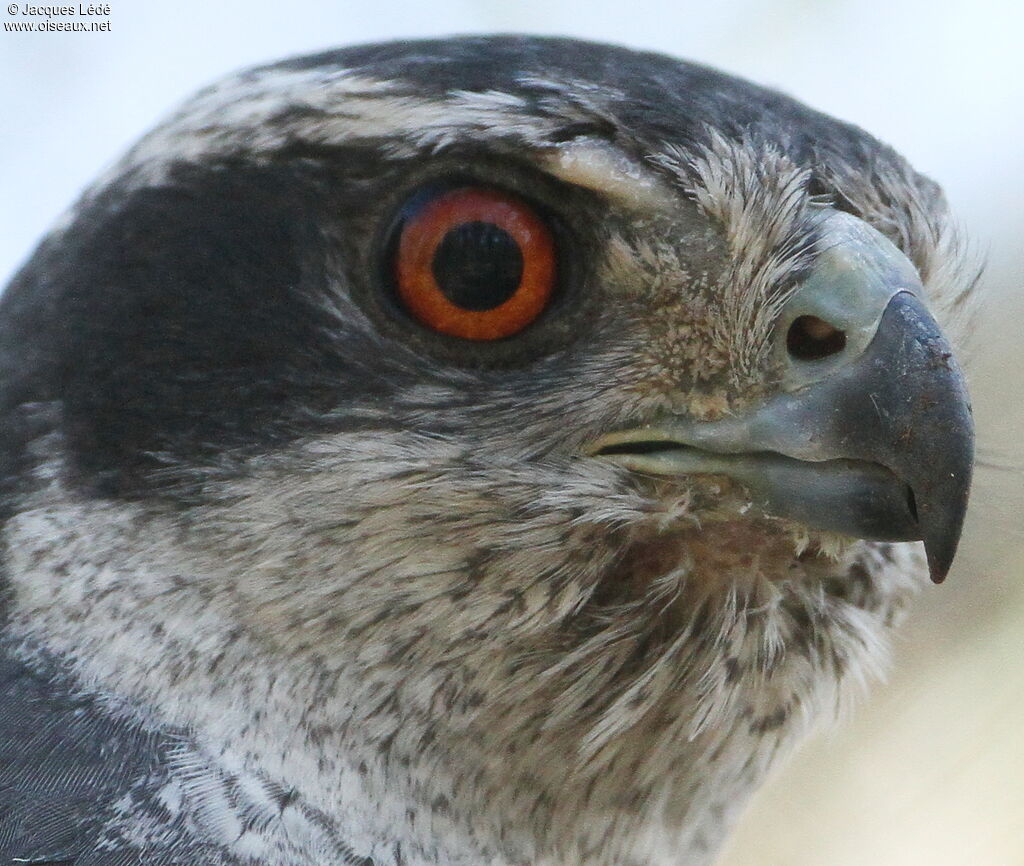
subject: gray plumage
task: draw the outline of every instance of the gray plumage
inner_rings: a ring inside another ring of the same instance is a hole
[[[185,822],[151,794],[168,785],[167,758],[173,747],[173,737],[151,733],[93,695],[80,694],[62,680],[56,666],[26,667],[7,656],[0,670],[0,692],[3,696],[0,723],[0,862],[73,863],[85,866],[138,863],[161,864],[228,863],[219,849],[184,834]],[[140,844],[138,829],[147,821],[163,829]],[[125,814],[128,803],[133,806],[130,821]]]
[[[0,716],[0,863],[443,865],[709,863],[746,796],[817,715],[835,710],[882,662],[887,634],[924,572],[919,550],[901,539],[925,538],[932,575],[943,576],[955,548],[969,477],[970,433],[962,381],[932,313],[955,337],[970,282],[959,267],[959,245],[938,189],[871,136],[770,91],[670,58],[568,40],[486,37],[357,47],[245,71],[199,93],[88,190],[9,285],[0,304],[0,384],[4,606]],[[531,203],[552,228],[559,256],[555,300],[523,333],[486,343],[432,333],[400,307],[392,283],[395,234],[421,197],[453,183],[502,188]],[[829,427],[870,362],[873,377],[892,363],[904,385],[874,417]],[[756,436],[800,437],[777,406],[805,407],[815,456]],[[868,262],[844,290],[845,308],[826,289],[851,261]],[[830,309],[835,346],[798,324]],[[714,469],[662,470],[693,458]],[[745,418],[768,419],[775,427],[737,428]],[[760,494],[783,476],[804,481]]]

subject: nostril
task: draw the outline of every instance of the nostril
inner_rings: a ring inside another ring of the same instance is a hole
[[[817,360],[836,354],[844,349],[846,344],[845,332],[836,328],[821,318],[811,315],[803,315],[794,320],[787,334],[787,350],[792,357],[799,360]]]

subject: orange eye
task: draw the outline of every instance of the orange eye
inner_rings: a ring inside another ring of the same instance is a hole
[[[444,192],[419,207],[402,225],[394,266],[398,294],[409,312],[425,325],[438,332],[470,340],[495,340],[516,334],[536,319],[549,303],[556,280],[556,252],[551,231],[530,206],[510,194],[482,187],[463,187]]]

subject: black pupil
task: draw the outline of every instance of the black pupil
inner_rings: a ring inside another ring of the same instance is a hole
[[[522,277],[523,259],[519,246],[509,233],[493,223],[474,221],[458,225],[446,234],[436,250],[432,264],[434,277],[441,292],[454,304],[466,310],[483,311],[494,309],[509,299],[518,289]]]

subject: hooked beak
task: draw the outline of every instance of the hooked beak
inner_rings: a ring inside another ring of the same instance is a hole
[[[932,581],[941,583],[952,565],[965,516],[973,464],[973,423],[966,385],[946,338],[918,295],[924,296],[916,273],[906,258],[878,233],[853,217],[838,213],[829,220],[831,236],[809,279],[793,294],[780,320],[780,354],[795,323],[810,319],[825,324],[829,342],[816,357],[794,357],[790,345],[781,392],[752,412],[707,423],[674,416],[640,428],[605,434],[587,447],[587,453],[639,472],[661,475],[722,474],[741,482],[766,513],[798,520],[809,526],[870,540],[891,541],[923,540]]]

